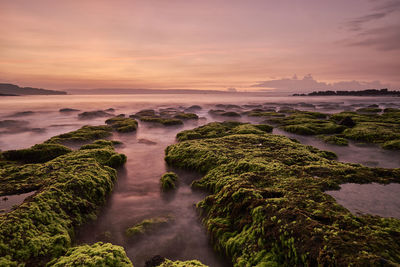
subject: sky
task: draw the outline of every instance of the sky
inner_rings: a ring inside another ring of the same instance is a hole
[[[317,89],[322,84],[325,88],[358,89],[363,87],[378,86],[400,89],[400,0],[280,0],[112,0],[73,0],[65,1],[43,0],[0,0],[0,81],[49,89],[94,88],[212,89],[223,90],[235,88],[240,91],[250,90],[287,89]],[[315,82],[309,83],[310,78]]]

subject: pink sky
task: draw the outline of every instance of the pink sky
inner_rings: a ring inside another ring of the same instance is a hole
[[[170,88],[225,89],[233,86],[239,90],[260,89],[264,81],[292,77],[295,73],[300,77],[311,73],[316,80],[330,84],[353,80],[367,82],[379,81],[394,88],[400,88],[400,0],[356,0],[348,1],[308,0],[300,1],[250,0],[142,0],[79,0],[64,1],[44,0],[0,0],[0,81],[52,89],[83,88]]]

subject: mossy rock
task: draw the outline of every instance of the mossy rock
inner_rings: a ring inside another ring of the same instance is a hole
[[[167,225],[170,219],[169,217],[154,217],[156,218],[146,219],[137,224],[132,227],[128,228],[125,232],[126,236],[130,238],[148,233],[155,230],[156,229]]]
[[[111,136],[113,128],[109,126],[103,125],[105,126],[84,126],[78,130],[58,135],[53,137],[46,141],[46,143],[57,143],[62,144],[74,142],[86,142],[104,138]]]
[[[117,131],[123,133],[136,131],[136,130],[138,126],[138,122],[134,119],[130,118],[126,118],[121,116],[119,117],[114,117],[106,120],[105,123],[109,125]]]
[[[199,118],[197,114],[193,113],[185,113],[181,112],[179,113],[175,115],[174,114],[174,118],[180,119],[183,120],[197,120]]]
[[[197,128],[193,130],[189,130],[183,131],[177,134],[177,140],[181,141],[197,139],[208,138],[221,137],[226,135],[235,134],[244,134],[261,133],[272,132],[273,128],[272,126],[264,124],[255,125],[246,123],[235,122],[226,122],[221,122],[223,123],[215,122],[205,125]]]
[[[181,124],[183,124],[182,120],[173,118],[169,118],[153,117],[142,117],[141,116],[140,121],[145,122],[156,123],[161,124],[165,126],[183,125]]]
[[[361,108],[356,110],[356,112],[363,113],[377,113],[382,112],[382,109],[375,107],[367,107],[365,108]]]
[[[201,263],[201,262],[197,260],[183,261],[172,261],[168,259],[167,259],[158,267],[206,267],[208,266]]]
[[[341,146],[348,146],[348,142],[349,143],[347,139],[333,135],[329,136],[320,136],[323,141],[329,144],[331,144]]]
[[[206,175],[193,183],[194,187],[208,190],[211,194],[197,204],[211,238],[214,248],[231,259],[233,266],[349,266],[400,264],[400,239],[400,220],[366,215],[354,215],[337,203],[334,198],[323,192],[327,190],[338,189],[341,183],[400,183],[400,169],[369,168],[358,164],[336,162],[334,153],[320,150],[310,146],[306,146],[282,136],[265,133],[245,134],[225,133],[218,136],[214,130],[219,129],[221,125],[210,124],[191,130],[198,135],[193,139],[188,139],[167,147],[165,160],[170,166],[199,171]]]
[[[164,174],[163,174],[160,180],[161,187],[163,191],[167,191],[175,188],[176,187],[175,182],[179,181],[178,180],[178,175],[172,172],[168,172]]]
[[[238,113],[233,111],[217,110],[212,110],[214,109],[210,110],[209,109],[209,114],[218,116],[233,117],[240,117],[242,116]]]
[[[45,143],[43,144],[38,144],[28,149],[12,150],[2,152],[3,157],[7,160],[15,161],[19,161],[25,163],[41,163],[46,162],[53,159],[57,157],[68,153],[72,151],[71,149],[62,145],[58,144]]]
[[[399,150],[400,150],[400,139],[398,139],[394,140],[385,142],[382,146],[384,149]]]
[[[40,266],[53,259],[65,254],[71,246],[75,229],[84,223],[95,218],[99,208],[105,203],[107,197],[111,191],[116,178],[116,170],[110,167],[119,167],[126,159],[125,155],[116,153],[111,146],[105,144],[103,140],[97,144],[103,143],[102,148],[86,149],[71,152],[61,155],[43,163],[33,164],[5,164],[0,169],[0,195],[6,195],[26,192],[37,190],[35,194],[27,198],[23,203],[12,210],[0,216],[0,262],[14,262],[19,265]],[[45,143],[46,146],[54,144]],[[74,135],[65,134],[69,137]]]
[[[69,249],[65,255],[59,258],[53,260],[46,265],[49,267],[73,267],[77,266],[88,267],[107,266],[126,267],[133,267],[132,263],[126,255],[123,247],[114,245],[107,243],[98,242],[92,245],[83,245],[75,247]]]

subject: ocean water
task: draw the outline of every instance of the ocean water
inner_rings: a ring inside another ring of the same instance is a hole
[[[164,163],[164,148],[176,142],[175,137],[178,132],[200,126],[213,121],[236,120],[255,123],[260,122],[260,118],[243,117],[237,118],[214,117],[209,115],[208,110],[217,108],[216,104],[234,104],[244,106],[238,112],[260,107],[280,107],[291,106],[299,109],[331,113],[377,104],[381,107],[400,107],[400,98],[342,97],[275,97],[263,94],[174,94],[145,95],[82,95],[0,97],[0,150],[25,148],[44,141],[53,136],[77,129],[84,125],[103,125],[106,118],[84,120],[78,119],[78,113],[85,111],[102,110],[113,108],[114,115],[123,114],[131,115],[142,109],[151,108],[155,109],[172,107],[182,109],[194,105],[199,105],[203,108],[195,113],[199,114],[200,120],[186,122],[181,126],[164,127],[140,122],[137,132],[123,134],[115,133],[112,138],[123,142],[123,145],[116,148],[118,152],[126,154],[128,158],[126,165],[118,171],[118,181],[105,206],[100,212],[97,219],[81,228],[77,233],[76,244],[105,241],[124,246],[125,250],[135,266],[143,266],[145,261],[157,254],[175,260],[197,259],[211,266],[230,266],[227,262],[213,251],[206,232],[196,211],[195,204],[206,196],[206,192],[191,190],[190,183],[201,176],[196,173],[172,169]],[[384,150],[375,145],[361,145],[353,142],[347,147],[340,147],[326,144],[314,137],[290,134],[276,128],[273,133],[292,137],[307,145],[312,145],[321,149],[334,151],[340,161],[359,163],[373,167],[400,168],[400,152]],[[350,191],[338,191],[330,194],[337,198],[339,203],[353,211],[382,214],[376,212],[389,209],[400,199],[400,194],[392,194],[390,198],[378,198],[379,204],[376,209],[362,210],[374,204],[366,201],[368,197],[378,190],[385,195],[385,188],[374,186],[368,188],[367,192],[354,199],[354,195],[360,185],[354,185]],[[130,239],[126,237],[125,230],[143,220],[166,215],[172,220],[169,224],[141,238]],[[170,170],[177,172],[180,177],[179,187],[173,192],[163,193],[160,189],[159,180],[162,174]],[[6,205],[6,200],[1,200],[6,209],[23,201],[22,196],[16,197],[14,202]],[[80,112],[58,112],[62,108],[73,108]],[[354,202],[369,203],[355,208],[351,206]],[[392,192],[399,188],[385,187]]]

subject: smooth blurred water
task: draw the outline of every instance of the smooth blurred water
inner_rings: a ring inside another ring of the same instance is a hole
[[[148,95],[86,95],[0,97],[0,121],[9,120],[23,121],[22,127],[0,127],[0,150],[25,148],[42,142],[55,135],[78,129],[84,125],[103,125],[106,118],[97,118],[89,120],[78,120],[78,112],[60,113],[59,108],[73,108],[83,111],[104,110],[110,108],[115,108],[115,115],[123,113],[129,115],[146,108],[160,108],[173,107],[183,109],[192,105],[199,105],[204,108],[197,113],[202,119],[185,122],[183,126],[165,127],[139,122],[138,132],[122,134],[115,133],[112,138],[123,142],[122,146],[117,147],[117,151],[128,156],[127,164],[118,171],[118,181],[105,207],[100,211],[98,219],[82,227],[77,234],[76,243],[93,243],[99,241],[105,241],[124,246],[125,250],[135,266],[143,266],[145,261],[158,254],[168,258],[184,260],[197,259],[210,266],[230,266],[213,251],[204,228],[201,223],[194,206],[197,202],[205,197],[207,193],[191,190],[190,183],[195,179],[201,178],[199,174],[176,170],[180,177],[179,187],[174,191],[166,193],[161,192],[159,182],[161,175],[170,169],[164,162],[164,149],[169,145],[175,143],[176,134],[185,129],[190,129],[214,121],[235,120],[256,123],[263,119],[244,116],[237,118],[211,117],[207,111],[211,109],[216,109],[215,105],[219,103],[243,105],[247,104],[260,105],[264,107],[275,107],[292,106],[296,103],[304,102],[315,106],[295,106],[300,109],[332,113],[377,103],[382,107],[400,107],[400,98],[338,97],[273,97],[263,94],[214,94]],[[359,145],[352,142],[347,148],[326,144],[315,137],[294,135],[275,128],[274,133],[296,138],[304,144],[312,145],[321,149],[334,151],[341,161],[360,163],[368,166],[393,168],[400,167],[400,153],[381,149],[375,145]],[[124,233],[126,229],[146,219],[166,215],[172,218],[171,223],[141,238],[128,239]],[[350,198],[346,201],[346,195],[354,195],[359,185],[355,185],[353,192],[340,194],[341,203],[347,207],[348,203],[367,201],[361,198],[356,200]],[[393,205],[393,198],[384,200],[377,206],[378,210],[386,209],[383,204]],[[22,111],[34,111],[32,115],[20,116],[12,115]],[[247,110],[243,108],[235,110],[239,112]],[[375,212],[374,208],[363,212]],[[400,193],[393,197],[399,199]]]

